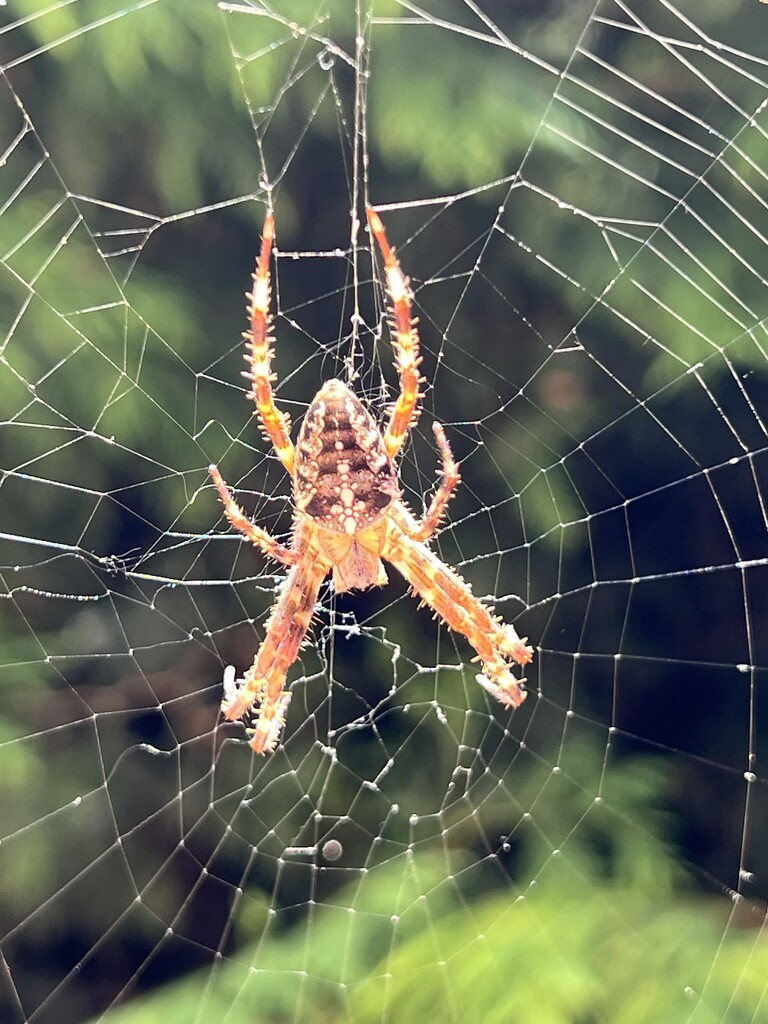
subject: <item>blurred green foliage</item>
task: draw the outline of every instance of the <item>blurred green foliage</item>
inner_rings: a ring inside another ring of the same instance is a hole
[[[661,812],[662,765],[646,760],[629,761],[612,772],[612,806],[597,798],[561,848],[550,850],[533,883],[519,890],[505,872],[526,859],[526,844],[507,844],[485,859],[492,867],[483,881],[476,851],[457,848],[448,833],[449,852],[437,842],[404,852],[361,874],[291,924],[282,926],[265,902],[253,901],[238,918],[238,930],[257,932],[259,941],[242,945],[210,967],[106,1014],[105,1024],[173,1024],[199,1019],[278,1024],[283,1021],[406,1022],[428,1020],[502,1022],[647,1024],[720,1021],[747,1022],[757,1020],[768,964],[768,950],[756,942],[757,932],[745,926],[725,930],[728,904],[697,893],[662,837],[647,830],[650,823],[669,828],[670,819]],[[575,822],[569,790],[553,785],[538,827],[545,834],[556,817]],[[593,776],[598,766],[593,752],[581,751],[573,767]],[[315,872],[334,871],[318,862]]]

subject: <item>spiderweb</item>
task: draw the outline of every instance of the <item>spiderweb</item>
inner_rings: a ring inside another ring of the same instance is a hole
[[[509,4],[492,0],[200,3],[9,0],[1,12],[0,271],[0,665],[0,1018],[13,1024],[71,1021],[757,1021],[767,1019],[766,594],[768,9],[750,1]],[[278,221],[274,289],[279,404],[297,421],[322,380],[343,376],[380,416],[396,394],[380,271],[359,218],[367,200],[379,209],[414,288],[424,352],[423,414],[401,463],[404,496],[417,513],[436,479],[432,421],[442,421],[462,468],[463,482],[435,548],[536,647],[525,705],[510,713],[477,685],[469,647],[421,611],[393,571],[386,589],[337,597],[324,589],[310,643],[289,676],[293,696],[281,747],[267,759],[253,756],[241,726],[220,721],[224,666],[249,667],[282,574],[226,527],[206,467],[216,461],[249,515],[284,540],[292,522],[288,480],[257,429],[241,381],[245,292],[267,203]]]

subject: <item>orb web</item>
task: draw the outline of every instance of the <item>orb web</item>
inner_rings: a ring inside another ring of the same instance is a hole
[[[766,665],[766,205],[768,10],[746,0],[728,5],[647,1],[526,6],[481,2],[257,3],[88,2],[42,5],[12,0],[2,10],[0,440],[0,792],[0,1017],[14,1024],[60,1021],[526,1019],[757,1021],[765,1016]],[[435,481],[434,421],[442,423],[461,466],[462,485],[434,549],[535,646],[524,706],[505,710],[478,685],[470,647],[422,610],[393,570],[386,588],[343,596],[323,588],[310,641],[289,676],[292,698],[281,747],[267,758],[254,757],[242,726],[219,716],[226,665],[245,671],[261,639],[282,573],[227,527],[206,467],[215,461],[253,519],[284,541],[291,528],[290,482],[257,427],[241,378],[245,299],[266,207],[276,210],[273,300],[278,404],[297,424],[323,379],[344,378],[381,422],[397,392],[383,283],[361,215],[367,202],[378,208],[413,288],[424,355],[423,412],[400,463],[406,500],[418,514]]]

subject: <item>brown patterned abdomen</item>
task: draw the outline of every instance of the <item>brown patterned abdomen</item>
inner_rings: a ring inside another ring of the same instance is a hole
[[[399,493],[393,461],[387,456],[382,437],[371,415],[349,388],[341,381],[331,380],[324,385],[314,398],[304,418],[298,437],[295,486],[295,498],[298,509],[326,529],[350,535],[357,533],[379,520]]]

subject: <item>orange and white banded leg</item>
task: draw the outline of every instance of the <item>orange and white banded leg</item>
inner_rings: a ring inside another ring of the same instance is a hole
[[[527,697],[522,680],[515,678],[510,668],[510,661],[523,665],[532,661],[533,649],[520,638],[512,625],[504,623],[485,605],[476,598],[468,585],[458,574],[443,563],[423,544],[412,541],[393,521],[382,556],[399,570],[415,591],[451,629],[464,635],[476,651],[484,673],[477,679],[496,699],[507,706],[518,707]]]
[[[279,741],[291,695],[284,688],[288,671],[298,657],[302,643],[311,624],[322,583],[330,569],[330,564],[318,557],[318,551],[310,547],[292,569],[282,585],[279,599],[267,623],[265,638],[258,651],[253,664],[242,679],[234,679],[231,667],[225,673],[225,694],[221,709],[227,719],[234,721],[253,713],[253,724],[245,729],[250,735],[250,745],[257,754],[273,752]]]
[[[286,565],[293,565],[299,557],[297,553],[276,541],[269,533],[252,522],[239,505],[229,490],[216,465],[210,465],[209,471],[222,501],[225,514],[232,526],[263,551],[266,556],[274,559]]]
[[[442,425],[435,421],[433,428],[441,455],[441,471],[443,478],[433,496],[427,511],[421,520],[416,520],[402,504],[397,507],[398,520],[405,533],[414,541],[425,542],[434,536],[444,515],[448,504],[454,495],[461,478],[458,467],[454,459]]]
[[[394,249],[389,245],[384,227],[377,213],[370,206],[366,211],[370,228],[376,239],[384,260],[388,292],[392,302],[391,313],[396,366],[400,382],[400,392],[384,435],[387,453],[392,459],[401,448],[414,419],[419,394],[418,390],[421,380],[419,369],[421,361],[417,322],[412,316],[412,298],[408,278],[403,274]]]
[[[274,355],[272,325],[272,319],[269,311],[271,291],[270,260],[274,236],[274,216],[269,210],[264,223],[260,253],[253,278],[252,291],[246,295],[249,302],[248,311],[251,323],[250,329],[243,334],[246,344],[246,359],[251,367],[242,374],[251,381],[251,396],[256,405],[264,432],[271,441],[280,460],[289,474],[294,476],[295,458],[294,447],[289,435],[290,427],[289,417],[275,406],[272,385],[275,376],[271,371],[271,363]]]

